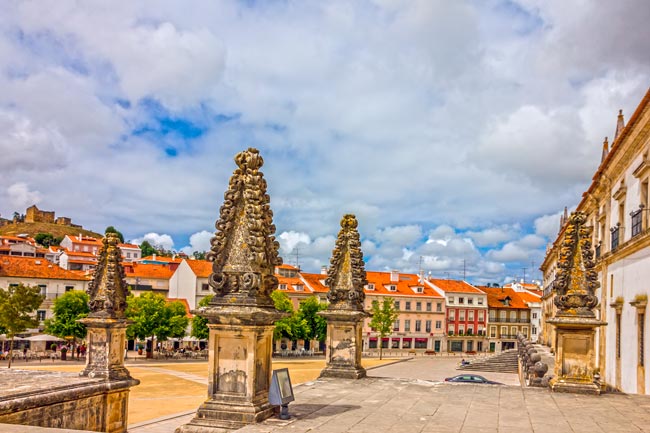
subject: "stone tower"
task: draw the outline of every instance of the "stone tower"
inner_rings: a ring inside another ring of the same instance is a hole
[[[338,234],[325,283],[330,288],[327,296],[330,303],[328,309],[319,313],[327,320],[327,339],[326,366],[321,373],[321,377],[332,377],[358,379],[366,376],[366,371],[361,365],[362,343],[362,327],[363,321],[368,315],[364,310],[364,302],[365,298],[364,287],[367,283],[359,234],[357,230],[358,223],[354,215],[346,214],[341,221],[341,229]]]
[[[287,315],[276,310],[270,295],[279,285],[274,273],[275,267],[283,262],[278,255],[279,244],[275,239],[269,197],[266,193],[266,183],[260,170],[264,162],[257,149],[250,148],[234,157],[238,167],[232,175],[216,225],[217,232],[211,241],[212,247],[207,258],[213,262],[213,271],[208,281],[215,294],[209,306],[196,309],[194,313],[207,318],[209,330],[208,400],[201,405],[193,419],[176,431],[197,433],[220,432],[240,428],[247,424],[261,421],[273,414],[268,398],[271,376],[272,343],[274,322]]]

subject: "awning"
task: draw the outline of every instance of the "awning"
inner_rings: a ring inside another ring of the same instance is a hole
[[[24,340],[31,341],[65,341],[64,339],[54,336],[47,334],[36,334],[38,335],[31,336],[24,339]]]
[[[415,341],[418,342],[426,342],[429,340],[426,338],[415,338]]]

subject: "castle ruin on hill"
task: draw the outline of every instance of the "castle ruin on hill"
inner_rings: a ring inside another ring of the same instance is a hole
[[[44,223],[55,224],[64,226],[77,227],[81,228],[81,225],[73,224],[71,218],[67,217],[56,217],[55,211],[45,211],[41,210],[34,204],[26,209],[24,216],[17,213],[15,213],[12,220],[0,218],[0,226],[11,224],[24,223]]]

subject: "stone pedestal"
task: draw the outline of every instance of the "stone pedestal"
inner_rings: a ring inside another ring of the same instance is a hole
[[[556,392],[569,392],[600,395],[601,385],[594,380],[594,373],[596,369],[595,348],[595,331],[597,327],[606,325],[606,322],[599,321],[594,318],[574,316],[558,316],[547,321],[556,328],[557,346],[555,360],[555,376],[550,382],[551,389]]]
[[[130,374],[124,365],[124,360],[126,340],[126,329],[129,323],[123,319],[89,318],[79,320],[87,326],[87,337],[88,347],[86,364],[85,369],[79,374],[91,378],[97,377],[114,380],[131,379]]]
[[[326,366],[321,372],[320,377],[328,377],[354,379],[366,377],[366,370],[361,366],[362,344],[362,333],[363,321],[367,314],[362,311],[330,310],[326,310],[318,313],[327,320],[327,335]]]
[[[259,422],[271,416],[274,410],[268,400],[268,396],[272,372],[271,367],[274,322],[284,316],[276,310],[254,307],[224,307],[201,313],[210,319],[209,330],[208,400],[200,406],[195,416],[189,423],[178,428],[176,433],[213,433],[226,432],[241,428],[248,424]]]

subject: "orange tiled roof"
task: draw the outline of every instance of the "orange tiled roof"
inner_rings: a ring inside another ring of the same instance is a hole
[[[366,276],[369,284],[374,284],[374,290],[365,290],[365,294],[381,294],[393,296],[404,296],[443,297],[440,293],[429,285],[419,281],[420,277],[416,274],[399,273],[398,281],[391,281],[391,272],[385,272],[367,271]],[[418,293],[413,290],[413,287],[423,287],[422,293]],[[390,291],[387,287],[392,285],[396,286],[396,291]]]
[[[296,267],[285,263],[281,264],[283,265],[275,266],[279,269],[285,269],[299,271],[299,268]]]
[[[2,256],[0,259],[0,276],[5,277],[31,278],[40,279],[84,280],[88,280],[89,278],[76,272],[66,270],[42,258],[11,256]]]
[[[150,278],[155,279],[170,279],[174,272],[167,266],[155,264],[145,264],[134,262],[125,268],[125,273],[126,277]]]
[[[64,253],[71,257],[73,256],[80,257],[91,257],[96,259],[98,257],[97,255],[92,253],[93,252],[76,251],[72,251],[67,249],[64,249]]]
[[[537,302],[540,300],[529,301],[522,296],[522,292],[518,292],[511,288],[485,287],[481,287],[481,289],[487,296],[489,308],[497,308],[502,309],[506,308],[511,309],[529,309],[525,302]],[[504,305],[502,301],[508,296],[510,299],[509,306]]]
[[[66,235],[66,237],[70,238],[73,243],[82,244],[87,244],[92,245],[101,246],[101,240],[99,239],[94,238],[86,236],[74,236]]]
[[[461,280],[434,279],[429,279],[429,281],[437,287],[438,287],[446,293],[448,292],[455,293],[478,293],[482,294],[483,292],[477,288],[466,282]]]
[[[181,263],[183,259],[183,258],[176,256],[178,257],[157,256],[155,258],[151,255],[149,256],[143,257],[138,261],[155,261],[171,263]]]
[[[118,244],[118,247],[121,248],[139,249],[139,246],[137,245],[125,243],[121,244]]]
[[[212,268],[213,262],[208,261],[204,260],[186,260],[186,262],[190,267],[196,276],[200,278],[208,278],[212,272]]]
[[[325,285],[320,282],[328,276],[321,274],[301,273],[301,275],[310,288],[312,289],[314,293],[327,293],[329,289]]]

